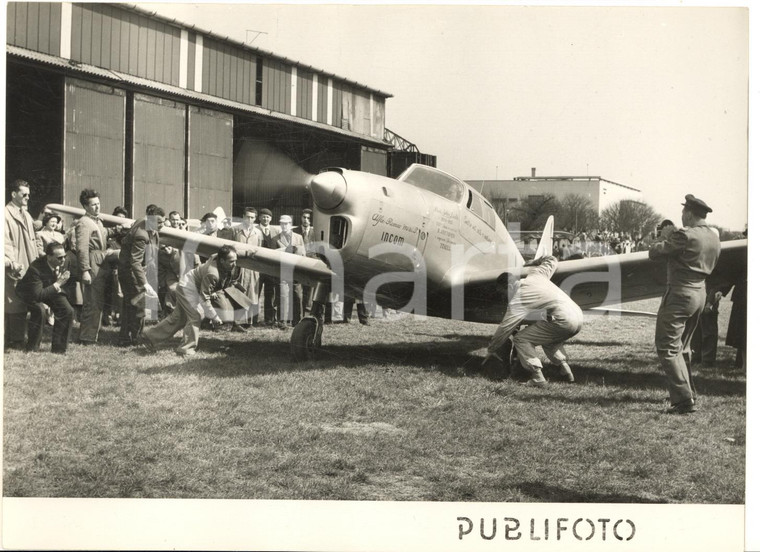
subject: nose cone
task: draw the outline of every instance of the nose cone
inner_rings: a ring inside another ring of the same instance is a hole
[[[326,171],[316,175],[311,181],[310,188],[315,203],[320,209],[327,210],[333,209],[341,204],[345,198],[347,190],[347,184],[343,176],[339,172],[333,171]]]

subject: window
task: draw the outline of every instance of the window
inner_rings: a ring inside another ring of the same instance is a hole
[[[434,168],[423,165],[414,164],[407,169],[398,179],[407,183],[434,193],[457,203],[461,202],[465,188],[464,184],[456,178]]]

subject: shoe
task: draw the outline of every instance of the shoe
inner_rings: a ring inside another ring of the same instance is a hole
[[[696,412],[696,408],[695,403],[693,399],[688,400],[672,406],[668,408],[665,412],[667,414],[676,414],[681,415],[688,414]]]
[[[157,350],[154,345],[146,335],[140,335],[136,340],[136,344],[141,347],[148,351],[148,352],[152,354],[156,354]]]
[[[247,333],[248,331],[245,327],[239,324],[233,324],[231,327],[230,331],[232,332],[241,333]]]
[[[522,384],[528,387],[534,387],[542,389],[548,387],[548,382],[545,380],[534,380],[532,379],[525,382]]]
[[[360,324],[365,326],[369,326],[370,324],[369,320],[360,320]]]
[[[192,349],[188,350],[178,349],[176,349],[175,352],[178,356],[185,357],[193,356],[196,354],[196,350]]]
[[[277,322],[279,323],[275,324],[275,327],[280,330],[287,330],[288,328],[288,327],[285,323],[281,322]]]

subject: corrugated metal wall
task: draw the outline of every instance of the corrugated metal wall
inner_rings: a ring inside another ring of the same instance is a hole
[[[297,105],[296,116],[308,119],[312,118],[313,79],[314,77],[314,73],[299,69],[297,73]]]
[[[351,95],[351,115],[349,125],[349,130],[363,134],[370,135],[371,123],[370,100],[370,95],[368,92],[356,90]],[[344,94],[344,104],[346,96],[350,94]]]
[[[233,130],[233,117],[229,114],[191,106],[189,112],[188,178],[189,182],[188,205],[188,216],[198,218],[220,205],[227,213],[231,213],[232,201]]]
[[[102,3],[70,3],[71,10],[63,10],[61,3],[10,2],[7,6],[7,40],[9,44],[48,54],[69,56],[72,60],[176,86],[182,86],[218,97],[251,105],[258,105],[277,112],[313,120],[313,75],[318,72],[245,49],[238,45],[184,28],[187,38],[186,56],[182,47],[182,27],[114,4]],[[316,120],[341,128],[369,135],[371,128],[373,138],[382,138],[384,122],[384,97],[374,98],[377,110],[367,108],[369,93],[343,80],[334,80],[331,122],[327,120],[327,75],[319,74]],[[257,65],[261,63],[261,97],[257,99],[256,88]],[[295,106],[291,106],[292,99],[294,66],[297,70],[295,89]],[[202,57],[196,53],[196,42],[203,40]],[[62,21],[62,14],[68,14],[70,21]],[[187,65],[180,72],[180,61]]]
[[[125,92],[119,89],[68,78],[65,84],[65,118],[63,199],[67,205],[79,205],[79,194],[83,188],[95,188],[100,194],[103,212],[110,212],[115,206],[124,204],[125,112]]]
[[[318,90],[317,113],[317,121],[323,123],[330,123],[327,119],[328,95],[328,78],[322,75],[318,75]]]
[[[263,80],[262,95],[262,107],[284,113],[290,113],[290,105],[291,67],[274,60],[264,58],[263,63],[262,82]]]
[[[72,34],[71,55],[74,60],[127,73],[141,77],[177,86],[179,85],[180,29],[134,12],[122,10],[114,5],[106,4],[72,4]]]
[[[61,4],[44,2],[37,3],[23,2],[7,2],[7,43],[32,50],[46,53],[52,55],[60,56],[61,26]]]
[[[133,195],[133,208],[131,212],[137,217],[143,214],[147,205],[153,203],[163,207],[167,213],[172,210],[184,211],[185,149],[185,121],[186,105],[178,102],[139,94],[134,94],[133,150]]]
[[[344,115],[344,108],[343,97],[345,93],[344,90],[344,82],[333,80],[333,95],[332,120],[331,124],[339,128],[348,129],[348,122],[347,111]]]
[[[384,136],[385,107],[384,101],[377,101],[377,98],[373,98],[373,112],[372,116],[374,117],[372,132],[372,136],[378,139],[382,140]]]
[[[256,56],[250,52],[245,51],[228,44],[205,37],[203,55],[203,92],[227,99],[255,106],[255,90]]]

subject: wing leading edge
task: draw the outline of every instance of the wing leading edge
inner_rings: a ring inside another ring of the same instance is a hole
[[[551,280],[562,289],[583,309],[612,305],[661,296],[666,289],[666,263],[649,259],[647,251],[626,254],[587,258],[560,262]],[[509,271],[524,277],[528,271],[525,267],[512,269],[496,268],[485,270],[475,267],[459,273],[457,284],[464,286],[464,295],[468,302],[465,309],[470,310],[469,300],[476,302],[482,297],[481,308],[486,308],[493,299],[496,279],[503,273]],[[747,239],[721,242],[721,252],[717,266],[708,279],[708,284],[720,287],[730,287],[747,271]]]
[[[243,243],[167,227],[162,227],[159,233],[162,244],[178,248],[184,251],[208,257],[216,253],[221,246],[228,245],[234,247],[239,256],[237,265],[279,278],[284,277],[291,270],[296,281],[312,285],[322,282],[329,282],[334,272],[320,259],[298,255],[268,248],[251,246]],[[47,207],[56,212],[73,216],[84,216],[85,210],[57,204],[49,204]],[[135,220],[108,215],[99,215],[104,222],[110,225],[131,225]]]

